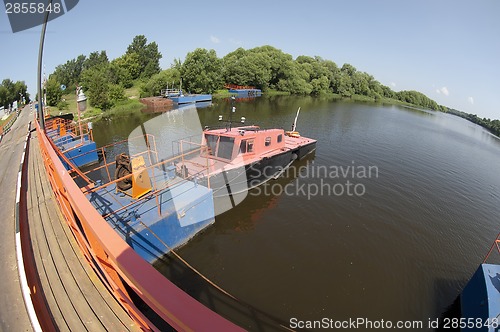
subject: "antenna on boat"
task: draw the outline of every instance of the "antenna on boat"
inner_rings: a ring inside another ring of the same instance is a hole
[[[229,131],[231,131],[232,123],[232,114],[235,113],[236,109],[236,107],[234,105],[235,100],[235,96],[232,96],[231,99],[231,108],[229,120]]]
[[[235,98],[236,100],[235,96],[231,96],[231,108],[229,116],[229,120],[224,120],[223,115],[219,115],[219,116],[218,120],[221,122],[225,122],[226,124],[226,130],[231,132],[233,120],[233,113],[237,112],[236,111],[236,107],[234,106]],[[240,121],[243,125],[245,123],[246,119],[245,117],[241,117]]]
[[[297,122],[301,107],[299,107],[297,111],[297,113],[293,125],[292,123],[291,131],[285,131],[285,135],[292,137],[299,138],[300,136],[299,132],[295,131],[296,130],[296,126]]]
[[[299,107],[297,111],[297,113],[293,124],[291,130],[291,132],[294,132],[295,131],[298,118],[301,107]]]

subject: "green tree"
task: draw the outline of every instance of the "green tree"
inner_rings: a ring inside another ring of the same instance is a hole
[[[369,83],[372,78],[368,74],[361,72],[354,72],[354,73],[351,78],[352,80],[352,84],[354,91],[355,94],[363,95],[368,96],[370,91],[369,84]]]
[[[108,75],[110,83],[115,84],[119,84],[125,88],[129,88],[133,86],[133,83],[132,76],[128,70],[123,66],[120,65],[118,61],[113,60],[110,64],[108,68]]]
[[[262,73],[267,80],[266,88],[277,89],[279,90],[278,83],[282,86],[287,85],[285,82],[281,82],[290,74],[286,71],[296,69],[289,64],[294,61],[293,60],[292,56],[283,52],[278,49],[268,45],[257,47],[248,51],[256,56],[255,63],[265,69]]]
[[[83,63],[83,69],[85,70],[93,68],[102,68],[106,67],[109,63],[109,60],[105,51],[104,50],[100,52],[94,52],[90,53],[88,57]]]
[[[18,100],[20,102],[24,101],[22,100],[23,96],[28,102],[29,100],[29,95],[27,92],[27,87],[24,81],[16,81],[14,84],[14,93],[16,100]]]
[[[289,60],[283,63],[280,69],[280,78],[276,86],[278,90],[291,93],[292,94],[301,94],[306,95],[311,93],[313,89],[310,83],[307,81],[309,77],[308,73],[302,70],[301,65],[293,61]]]
[[[83,70],[84,63],[87,57],[83,55],[79,55],[76,59],[68,60],[65,64],[56,66],[54,73],[50,76],[54,75],[56,77],[57,81],[66,86],[68,90],[72,91],[76,89],[76,86],[80,80],[80,77]]]
[[[381,89],[382,89],[383,93],[382,95],[387,98],[396,99],[397,97],[396,93],[389,87],[384,85],[381,85]]]
[[[114,104],[118,101],[124,100],[126,99],[125,92],[123,86],[116,84],[110,84],[109,87],[109,97],[110,103]]]
[[[346,74],[351,77],[353,77],[356,72],[357,71],[355,67],[347,63],[346,63],[342,66],[341,71],[342,72]]]
[[[352,81],[351,77],[346,73],[344,72],[340,72],[335,75],[333,89],[334,92],[339,94],[344,97],[351,97],[355,92]]]
[[[84,70],[82,74],[82,86],[86,94],[89,99],[90,104],[95,107],[104,110],[108,110],[112,106],[112,102],[110,98],[110,85],[107,77],[101,73],[100,68],[97,67]]]
[[[240,48],[226,55],[223,59],[223,72],[224,82],[230,84],[254,86],[263,90],[267,89],[272,77],[271,66],[269,62],[269,56],[265,53],[271,49],[254,49],[246,51],[242,48]]]
[[[384,94],[384,92],[381,84],[372,77],[371,76],[371,80],[369,82],[370,96],[378,100],[379,99],[381,99]]]
[[[137,57],[133,60],[137,61],[136,65],[138,66],[139,70],[138,72],[130,72],[133,79],[139,78],[140,77],[144,78],[148,78],[155,74],[160,72],[159,60],[162,58],[162,54],[158,51],[158,46],[155,42],[147,43],[147,38],[143,35],[138,35],[134,37],[132,42],[128,47],[125,55],[130,55],[135,54]]]
[[[330,83],[329,79],[325,76],[321,76],[320,78],[316,78],[311,81],[311,85],[312,89],[311,94],[318,96],[316,95],[326,94],[330,91],[329,89]]]
[[[27,87],[24,81],[20,81],[14,82],[9,79],[4,79],[0,85],[0,106],[7,108],[12,105],[14,101],[22,102],[22,96],[28,101],[30,100],[29,95],[27,92]]]
[[[308,73],[310,81],[324,77],[330,79],[331,74],[330,72],[332,64],[336,70],[336,65],[332,62],[325,62],[321,57],[317,56],[313,58],[313,57],[301,55],[295,61],[302,65],[302,68]]]
[[[161,90],[166,88],[168,84],[170,87],[172,84],[176,84],[180,82],[181,75],[180,74],[180,70],[174,67],[163,71],[158,74],[153,75],[145,84],[141,86],[141,94],[140,92],[141,97],[145,97],[156,96],[160,95]]]
[[[183,80],[183,84],[186,90],[195,93],[211,93],[214,91],[223,87],[222,66],[222,61],[217,56],[215,51],[198,48],[195,51],[188,53],[181,69],[181,76]]]
[[[139,60],[139,55],[136,53],[129,53],[131,54],[126,54],[118,58],[113,60],[112,63],[121,68],[122,68],[128,72],[128,77],[129,75],[131,80],[137,79],[140,76],[141,72],[141,66]]]
[[[254,76],[252,69],[251,58],[243,48],[238,48],[238,49],[228,54],[222,59],[223,73],[224,82],[226,83],[240,85],[252,85]]]
[[[6,88],[5,89],[4,95],[5,94],[3,103],[2,103],[4,107],[9,107],[16,99],[15,90],[15,86],[14,82],[9,79],[4,79],[2,82],[2,87]]]
[[[46,98],[48,106],[56,106],[61,100],[61,98],[63,94],[63,92],[60,87],[61,84],[60,84],[55,75],[50,75],[48,80],[47,80],[45,89],[46,93]]]
[[[8,90],[3,84],[1,85],[0,86],[0,106],[7,108],[9,104],[8,101]]]

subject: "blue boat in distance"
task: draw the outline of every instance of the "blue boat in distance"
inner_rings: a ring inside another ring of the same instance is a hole
[[[250,98],[259,97],[263,94],[262,93],[261,89],[256,88],[253,86],[243,86],[232,84],[226,84],[224,87],[227,89],[230,94],[235,95],[236,98]]]

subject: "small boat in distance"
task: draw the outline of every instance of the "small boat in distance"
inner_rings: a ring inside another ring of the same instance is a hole
[[[168,88],[161,90],[161,94],[164,98],[168,98],[173,102],[178,104],[178,105],[194,103],[203,102],[212,102],[212,94],[184,94],[181,88],[177,89],[173,88]]]
[[[232,84],[226,84],[224,87],[227,89],[230,94],[234,94],[237,98],[251,98],[260,97],[262,94],[262,90],[258,89],[253,86],[243,86]]]

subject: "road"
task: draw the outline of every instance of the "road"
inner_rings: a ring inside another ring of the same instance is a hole
[[[0,209],[1,213],[0,222],[0,253],[2,253],[0,260],[0,275],[2,279],[0,283],[0,331],[33,331],[25,306],[21,291],[17,267],[15,240],[15,204],[17,175],[24,144],[25,137],[27,133],[27,126],[29,122],[33,117],[30,113],[30,107],[26,106],[12,127],[10,132],[4,137],[0,143]]]

